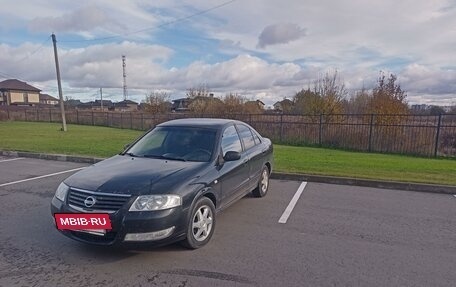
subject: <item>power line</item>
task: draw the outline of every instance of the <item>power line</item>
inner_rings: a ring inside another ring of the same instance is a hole
[[[0,71],[0,78],[9,79],[16,79],[20,81],[28,83],[27,82],[27,81],[19,77]],[[39,87],[41,87],[40,86],[44,88],[42,90],[46,89],[48,90],[53,89],[57,89],[57,87],[56,86],[48,85],[35,85]]]
[[[183,17],[167,22],[164,23],[156,26],[145,28],[131,32],[120,34],[118,34],[113,36],[101,37],[92,39],[74,40],[60,41],[58,42],[67,43],[86,42],[99,41],[109,40],[111,39],[120,38],[139,33],[144,32],[150,30],[161,28],[166,26],[184,21],[190,19],[194,17],[199,16],[228,5],[238,0],[230,0],[217,5],[205,10]]]
[[[42,49],[47,41],[52,37],[50,36],[48,36],[39,46],[38,48],[31,53],[27,55],[21,59],[15,62],[17,64],[27,59]]]

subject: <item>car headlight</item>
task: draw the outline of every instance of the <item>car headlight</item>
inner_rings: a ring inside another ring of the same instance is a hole
[[[66,196],[69,189],[69,186],[68,186],[62,182],[58,187],[55,193],[55,197],[58,199],[63,202],[64,201]]]
[[[162,210],[180,206],[182,203],[181,197],[176,195],[145,195],[143,196],[138,196],[137,198],[131,206],[129,211],[151,211]]]

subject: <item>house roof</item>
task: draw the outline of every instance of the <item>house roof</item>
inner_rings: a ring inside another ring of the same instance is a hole
[[[16,79],[8,79],[1,82],[0,83],[0,90],[12,90],[25,91],[36,92],[40,92],[41,90],[30,85],[25,82],[20,81]]]
[[[173,103],[180,102],[190,101],[190,99],[188,98],[178,98],[180,99],[176,99],[172,100]]]
[[[139,104],[131,100],[123,100],[123,101],[116,103],[119,104]]]
[[[289,99],[286,98],[281,101],[279,101],[273,104],[275,105],[272,106],[283,105],[293,105],[293,101]]]
[[[72,99],[67,100],[65,101],[65,105],[72,106],[76,106],[80,104],[82,104],[80,100]]]
[[[58,99],[47,94],[39,94],[39,97],[40,101],[43,100],[48,100],[59,101]]]
[[[99,100],[95,100],[95,102],[91,102],[92,104],[92,106],[100,106],[101,108],[101,103],[103,103],[103,106],[112,106],[113,104],[111,100],[102,100],[104,101]]]
[[[130,100],[123,100],[123,101],[115,103],[112,104],[116,107],[127,107],[129,105],[137,105],[139,104],[135,102]]]

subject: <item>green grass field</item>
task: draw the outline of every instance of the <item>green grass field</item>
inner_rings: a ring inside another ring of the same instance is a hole
[[[396,155],[374,154],[353,152],[319,148],[298,147],[275,145],[275,170],[282,172],[313,174],[396,181],[456,185],[456,159],[430,159]],[[83,155],[102,157],[108,157],[121,151],[124,145],[132,141],[143,133],[142,132],[123,129],[73,125],[68,125],[68,133],[61,132],[59,124],[28,122],[0,122],[0,149],[7,150],[40,152],[60,154]]]

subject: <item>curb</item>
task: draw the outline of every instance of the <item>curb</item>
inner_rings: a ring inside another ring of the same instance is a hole
[[[350,185],[366,187],[402,190],[420,192],[435,193],[456,195],[456,186],[437,185],[429,184],[410,183],[389,181],[381,181],[364,179],[348,178],[343,177],[323,176],[302,174],[282,173],[275,172],[271,176],[272,179],[284,180],[305,181],[331,184],[346,185]]]
[[[389,181],[382,181],[362,179],[339,177],[289,173],[273,172],[271,176],[272,179],[284,180],[303,181],[323,183],[331,184],[361,186],[364,187],[402,190],[410,191],[456,195],[456,186],[437,185],[429,184],[409,183]],[[51,154],[27,152],[15,151],[6,151],[0,150],[0,155],[8,156],[32,158],[48,160],[62,161],[93,164],[105,159],[101,158],[67,155]]]
[[[53,154],[35,153],[31,152],[11,151],[4,151],[0,150],[0,155],[9,156],[19,157],[32,158],[48,160],[61,161],[73,162],[80,163],[84,163],[93,164],[98,162],[104,160],[104,158],[100,158],[88,157],[68,155]]]

